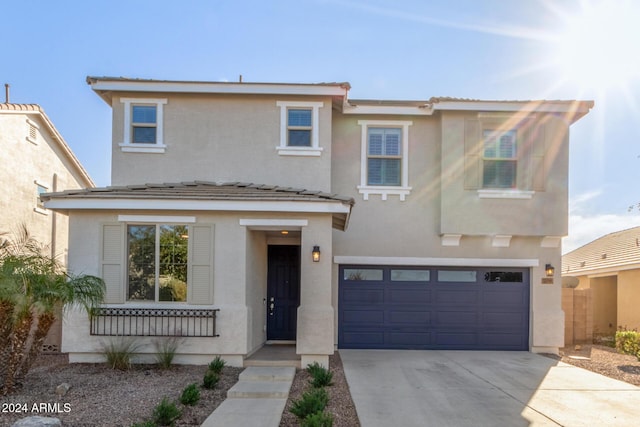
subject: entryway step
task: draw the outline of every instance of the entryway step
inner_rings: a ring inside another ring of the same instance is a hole
[[[295,367],[276,367],[272,366],[266,367],[259,367],[251,366],[253,367],[248,367],[240,374],[239,379],[241,381],[292,381],[295,375]]]
[[[291,382],[285,381],[249,381],[241,380],[228,390],[227,398],[287,398],[291,386]]]

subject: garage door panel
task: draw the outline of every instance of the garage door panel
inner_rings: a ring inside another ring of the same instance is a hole
[[[429,324],[431,320],[431,312],[427,311],[423,310],[417,310],[413,311],[405,310],[388,310],[388,323],[394,326],[406,324],[412,324],[425,326]]]
[[[529,273],[527,269],[489,268],[458,268],[370,266],[340,266],[340,274],[338,310],[338,344],[340,348],[438,349],[527,350],[529,341]],[[359,271],[374,271],[366,276],[345,275],[345,271]]]
[[[344,290],[343,300],[347,303],[368,304],[382,304],[384,301],[384,290],[382,289],[359,288],[354,288]]]
[[[431,302],[431,291],[426,289],[396,289],[390,288],[385,296],[385,303],[399,304],[403,303],[412,304],[420,303],[427,304]]]
[[[346,310],[344,313],[344,321],[351,325],[384,325],[384,310]]]
[[[474,290],[462,289],[449,289],[445,290],[439,289],[435,291],[436,293],[435,301],[437,304],[448,305],[446,304],[462,306],[470,304],[475,304],[478,299],[479,291],[475,289]]]

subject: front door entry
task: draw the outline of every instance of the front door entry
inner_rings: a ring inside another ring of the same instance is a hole
[[[268,272],[267,295],[267,340],[285,340],[290,341],[296,339],[297,310],[300,300],[300,247],[287,245],[269,245],[268,250]]]

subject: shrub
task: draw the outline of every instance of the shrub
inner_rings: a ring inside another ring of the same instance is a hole
[[[154,342],[154,346],[156,350],[156,354],[155,356],[157,364],[163,369],[168,369],[171,365],[175,356],[177,349],[182,341],[179,337],[172,337],[162,340],[158,340]]]
[[[216,374],[220,374],[226,363],[224,359],[222,359],[219,355],[217,356],[216,356],[212,362],[210,362],[208,366],[209,370],[215,372]]]
[[[203,383],[204,388],[209,389],[214,389],[217,384],[219,380],[219,374],[211,370],[208,370],[205,374],[204,376]]]
[[[178,419],[181,415],[181,413],[174,402],[169,402],[167,398],[163,398],[161,402],[154,408],[153,413],[153,422],[159,425],[164,426],[168,426],[173,425],[174,421]]]
[[[620,353],[634,355],[640,359],[640,333],[636,331],[627,330],[622,328],[616,332],[615,340],[616,348]]]
[[[155,427],[157,426],[156,423],[150,420],[142,422],[132,424],[131,427]]]
[[[189,405],[192,406],[198,403],[200,396],[200,392],[196,383],[192,383],[185,388],[182,393],[180,397],[180,402],[185,405]]]
[[[131,361],[132,357],[139,348],[140,346],[136,339],[131,338],[129,339],[119,339],[110,341],[102,344],[102,353],[106,360],[106,362],[112,369],[127,370],[131,367]]]
[[[302,398],[294,402],[289,411],[301,419],[304,419],[308,416],[324,410],[328,401],[328,394],[324,388],[317,388],[310,391],[303,393]]]
[[[333,417],[330,413],[324,412],[316,412],[316,413],[309,415],[300,422],[301,427],[332,427],[333,423]]]
[[[315,388],[319,388],[332,385],[332,380],[333,374],[327,369],[316,362],[307,366],[306,371],[313,377],[310,381],[311,385]]]

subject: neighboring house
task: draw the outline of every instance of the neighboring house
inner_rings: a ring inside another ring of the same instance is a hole
[[[106,306],[92,318],[91,331],[84,314],[76,312],[65,326],[63,348],[73,361],[98,360],[104,335],[188,335],[178,353],[180,362],[205,363],[218,353],[231,364],[241,366],[244,359],[268,342],[295,342],[302,366],[317,361],[326,365],[335,348],[500,349],[556,352],[563,343],[560,273],[545,273],[546,264],[560,266],[562,237],[567,234],[567,175],[570,125],[590,111],[592,101],[488,101],[442,98],[419,101],[369,101],[348,99],[348,83],[290,84],[191,82],[88,77],[88,84],[113,110],[112,187],[55,193],[44,196],[46,207],[70,215],[70,265],[74,270],[100,275],[107,283]],[[152,338],[142,338],[148,352],[153,353]]]
[[[589,302],[585,308],[587,312],[585,328],[589,336],[613,336],[618,328],[640,329],[640,266],[640,226],[606,235],[562,256],[562,279],[572,277],[577,279],[576,291],[590,290]]]
[[[49,247],[50,254],[66,265],[68,244],[68,217],[44,208],[40,194],[68,189],[94,187],[93,182],[42,108],[35,104],[0,103],[0,148],[3,154],[3,163],[0,169],[0,181],[4,189],[0,195],[0,232],[15,236],[24,224],[31,235],[43,244]],[[45,349],[59,351],[60,323],[53,326],[49,337],[45,343]]]

